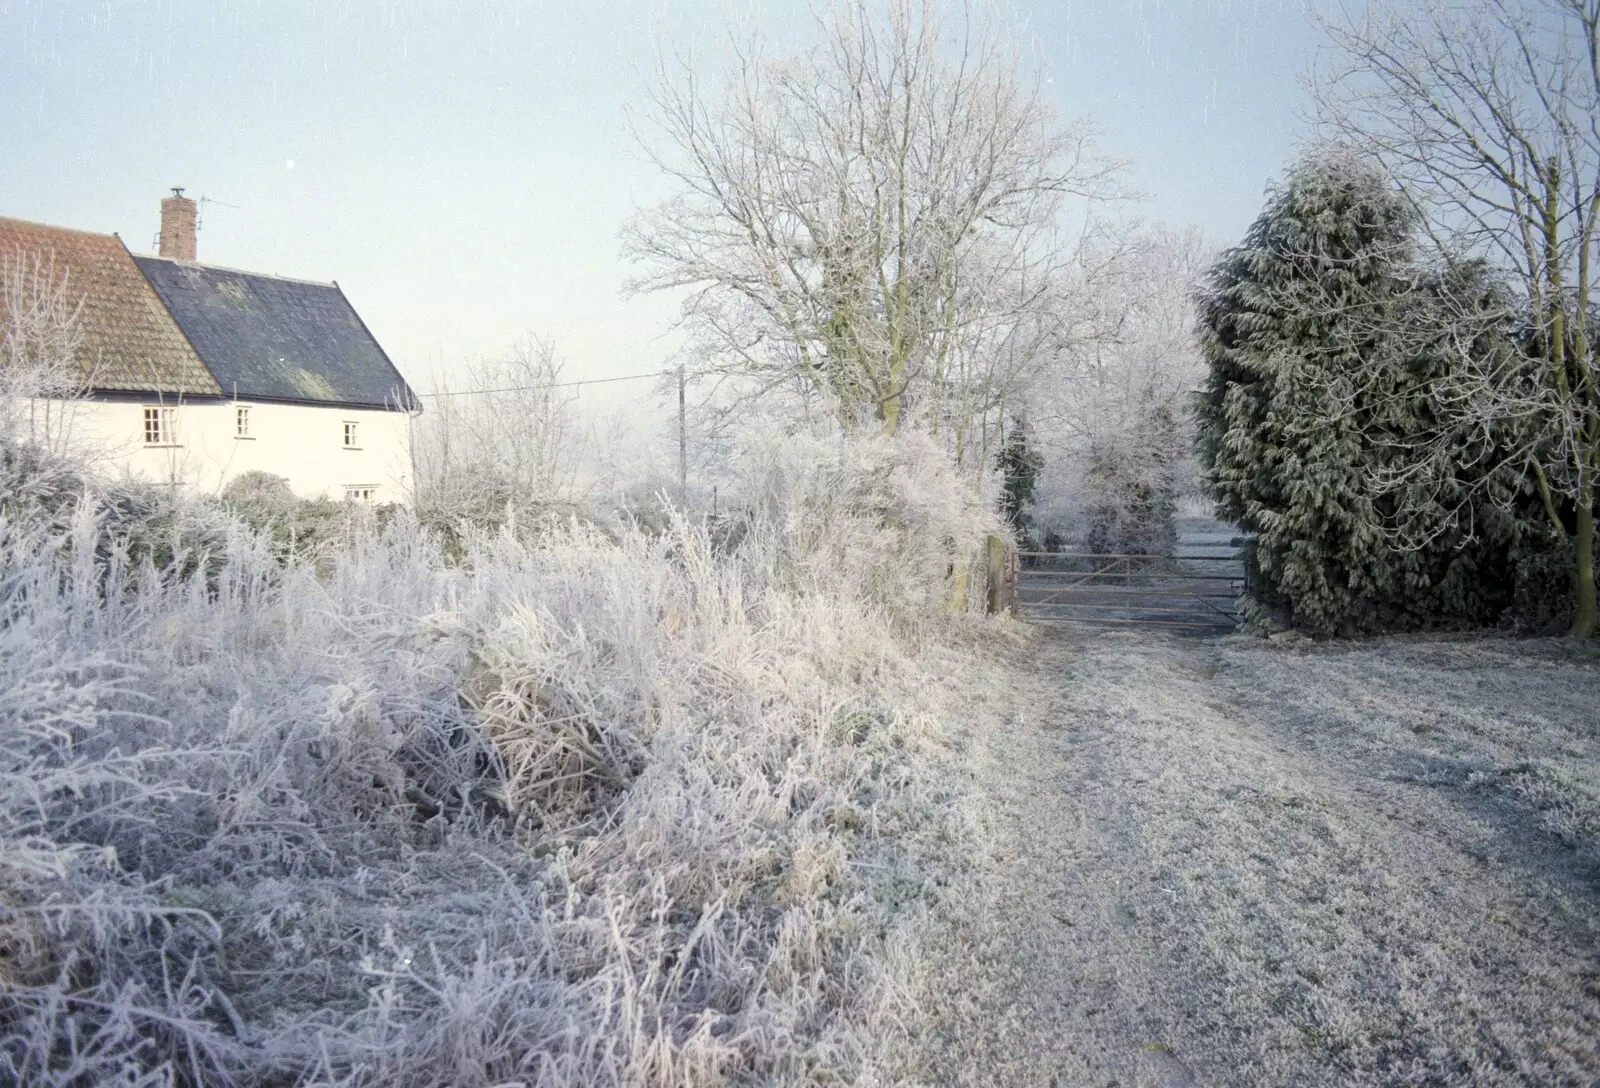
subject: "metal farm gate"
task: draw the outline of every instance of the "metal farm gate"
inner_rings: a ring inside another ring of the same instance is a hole
[[[1246,588],[1246,570],[1238,538],[1212,533],[1185,535],[1173,555],[1101,554],[1082,552],[1021,552],[1017,574],[1016,606],[1019,613],[1033,622],[1149,626],[1192,634],[1217,634],[1235,631],[1240,619],[1238,603]]]

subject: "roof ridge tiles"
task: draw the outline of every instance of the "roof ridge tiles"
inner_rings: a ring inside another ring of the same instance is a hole
[[[0,216],[0,223],[7,223],[35,229],[68,233],[106,239],[119,237],[114,231],[95,231],[79,228],[67,227],[9,216]]]
[[[337,287],[336,281],[324,281],[288,276],[277,273],[268,273],[205,262],[187,260],[150,254],[137,253],[132,255],[139,260],[164,261],[181,267],[229,273],[318,287]]]

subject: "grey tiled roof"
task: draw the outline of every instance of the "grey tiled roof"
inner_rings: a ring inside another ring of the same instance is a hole
[[[336,285],[308,282],[142,255],[133,259],[224,392],[236,397],[408,409],[415,404],[414,394]]]
[[[216,396],[222,392],[116,235],[84,232],[0,217],[0,259],[14,272],[18,261],[31,262],[36,258],[48,265],[58,281],[64,277],[68,294],[81,305],[77,313],[81,335],[80,363],[95,390],[153,392]]]

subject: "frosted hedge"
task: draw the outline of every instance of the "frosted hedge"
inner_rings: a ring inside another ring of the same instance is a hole
[[[40,1085],[848,1083],[880,1066],[906,999],[891,968],[926,889],[895,837],[925,818],[929,799],[914,755],[932,728],[917,694],[928,683],[914,646],[938,630],[951,570],[993,524],[928,443],[772,441],[746,456],[739,516],[718,526],[674,519],[661,531],[576,524],[531,535],[461,528],[459,560],[402,514],[381,529],[356,518],[314,555],[285,554],[270,538],[212,510],[122,518],[116,497],[45,463],[10,457],[0,511],[0,1077]]]

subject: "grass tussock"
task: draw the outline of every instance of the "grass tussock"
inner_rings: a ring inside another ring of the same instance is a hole
[[[881,1065],[903,1005],[892,964],[922,887],[895,844],[936,802],[916,754],[928,738],[927,670],[913,651],[939,629],[951,569],[991,525],[930,444],[798,440],[771,443],[750,455],[734,522],[482,532],[459,526],[448,545],[400,512],[381,526],[356,519],[323,547],[303,552],[225,512],[189,513],[174,548],[155,549],[102,492],[86,485],[15,488],[0,514],[0,1078],[38,1086],[854,1083]]]

